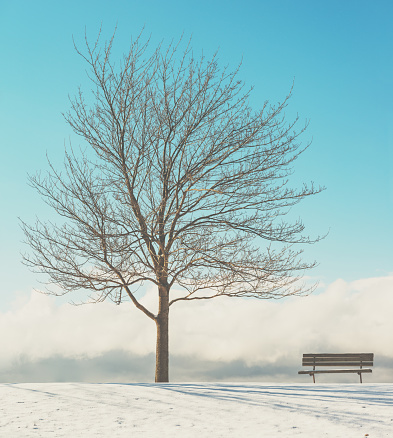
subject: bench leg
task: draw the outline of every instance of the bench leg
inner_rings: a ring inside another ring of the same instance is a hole
[[[360,383],[362,383],[362,373],[358,373],[360,378]]]
[[[315,374],[312,374],[313,380],[314,385],[315,383]]]

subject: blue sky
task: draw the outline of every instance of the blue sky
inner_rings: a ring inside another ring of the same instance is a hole
[[[46,168],[46,152],[56,161],[61,161],[64,147],[72,133],[60,114],[69,109],[68,94],[73,95],[80,84],[87,85],[84,64],[73,48],[72,36],[78,44],[83,45],[85,26],[89,38],[93,41],[102,23],[103,37],[108,39],[117,24],[116,42],[119,53],[127,50],[131,36],[136,36],[144,26],[153,43],[192,36],[194,52],[212,54],[218,47],[220,63],[235,67],[242,60],[241,79],[255,87],[251,103],[256,110],[267,99],[274,103],[283,100],[295,80],[294,92],[287,113],[289,120],[298,113],[301,120],[310,119],[310,125],[303,139],[305,143],[312,138],[314,143],[296,164],[295,181],[314,182],[328,187],[325,192],[299,205],[294,214],[303,218],[310,235],[329,233],[324,241],[306,248],[305,257],[320,263],[309,275],[325,284],[341,279],[347,281],[386,276],[393,272],[393,173],[391,164],[393,159],[393,3],[389,1],[270,1],[128,1],[20,1],[0,0],[0,35],[2,60],[0,74],[1,224],[0,257],[1,270],[0,311],[8,311],[16,296],[29,294],[38,279],[21,264],[22,236],[17,217],[30,221],[37,215],[46,216],[46,207],[27,184],[27,174]]]

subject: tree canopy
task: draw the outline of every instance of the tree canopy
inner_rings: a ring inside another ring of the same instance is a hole
[[[87,41],[85,52],[77,50],[88,64],[93,95],[85,95],[81,89],[71,101],[71,109],[64,117],[88,149],[66,151],[63,172],[50,165],[50,172],[30,177],[30,183],[63,220],[58,223],[38,221],[33,225],[23,224],[27,242],[33,251],[25,256],[25,262],[34,269],[49,276],[49,282],[60,286],[64,293],[80,289],[90,291],[91,300],[102,301],[108,298],[119,304],[126,297],[157,324],[157,363],[162,362],[164,371],[156,371],[156,381],[168,380],[168,352],[161,357],[159,349],[168,350],[168,323],[169,307],[180,300],[210,299],[217,296],[275,298],[307,292],[298,282],[304,271],[315,265],[303,261],[295,244],[315,242],[304,235],[303,222],[284,220],[290,208],[323,189],[312,184],[294,188],[288,184],[294,162],[309,145],[302,145],[299,138],[307,126],[297,129],[298,119],[288,122],[283,114],[291,94],[275,106],[266,102],[256,112],[249,105],[250,92],[239,79],[239,69],[220,68],[216,54],[208,60],[204,56],[194,57],[190,44],[181,52],[179,45],[159,46],[153,51],[141,36],[132,42],[129,51],[118,64],[112,60],[113,38],[101,48],[99,38],[92,46]],[[141,304],[135,291],[142,282],[157,286],[160,305],[157,313]],[[173,285],[184,293],[171,294]]]

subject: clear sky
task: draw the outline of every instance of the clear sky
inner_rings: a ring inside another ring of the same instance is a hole
[[[303,142],[313,139],[313,144],[297,163],[295,176],[298,181],[313,182],[328,187],[325,192],[300,204],[294,213],[303,219],[311,235],[330,233],[323,241],[306,249],[305,257],[320,263],[309,275],[326,286],[340,279],[349,282],[376,277],[389,277],[393,272],[393,167],[393,3],[389,0],[364,1],[360,0],[298,1],[287,0],[265,1],[201,0],[197,2],[177,1],[96,0],[44,1],[0,0],[0,36],[1,58],[0,79],[1,215],[0,264],[1,268],[0,311],[15,309],[15,297],[29,296],[38,279],[21,264],[22,236],[17,217],[28,221],[46,214],[46,208],[27,183],[27,174],[46,168],[46,152],[55,160],[60,160],[71,133],[61,114],[69,109],[68,94],[73,95],[80,84],[86,85],[85,66],[74,50],[72,36],[78,44],[83,45],[85,27],[90,40],[95,39],[102,22],[103,38],[109,37],[117,24],[117,45],[119,53],[128,49],[131,36],[136,36],[144,26],[153,43],[192,36],[194,52],[212,54],[218,47],[220,64],[235,67],[242,60],[240,78],[254,88],[252,104],[256,110],[267,100],[276,103],[284,98],[295,80],[294,92],[287,112],[289,119],[298,113],[302,120],[311,120]]]

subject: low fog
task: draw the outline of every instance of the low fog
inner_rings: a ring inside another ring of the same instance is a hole
[[[170,381],[245,381],[310,383],[311,377],[297,374],[301,367],[301,354],[307,352],[375,352],[374,372],[365,376],[365,383],[393,382],[393,358],[392,343],[393,323],[391,303],[391,292],[393,288],[393,276],[347,282],[340,280],[320,288],[309,297],[296,297],[277,301],[219,298],[208,301],[177,303],[170,309]],[[60,381],[103,382],[148,382],[154,380],[155,324],[128,302],[118,306],[108,302],[79,306],[59,303],[56,298],[32,292],[30,296],[20,296],[10,311],[0,314],[0,328],[2,335],[0,369],[0,382],[37,382]],[[341,375],[318,375],[318,382],[358,382],[357,374]],[[149,290],[143,299],[144,304],[154,306],[155,290]]]

